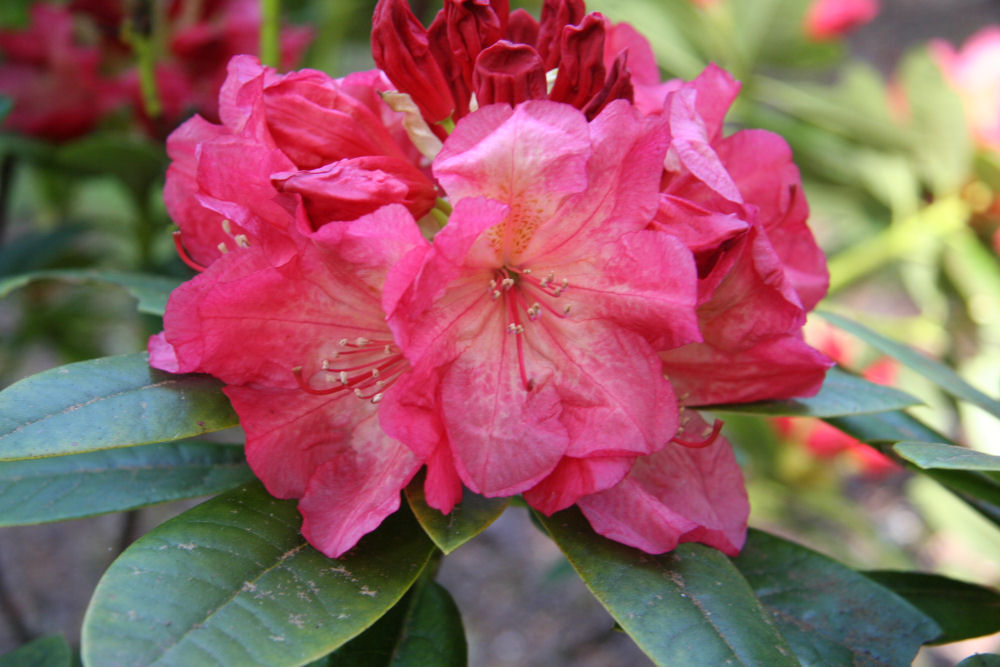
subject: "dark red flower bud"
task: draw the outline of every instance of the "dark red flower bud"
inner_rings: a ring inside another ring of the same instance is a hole
[[[472,89],[474,65],[481,51],[501,39],[506,32],[509,7],[507,0],[499,0],[494,3],[499,6],[495,9],[491,0],[444,0],[444,15],[447,28],[446,32],[452,59],[459,64],[462,77],[467,88]]]
[[[582,109],[589,121],[594,119],[607,104],[616,99],[625,99],[632,103],[634,99],[634,90],[627,62],[628,51],[622,51],[617,56],[605,78],[604,86]]]
[[[469,102],[471,97],[471,81],[467,84],[463,75],[463,65],[453,54],[447,34],[448,24],[443,8],[438,13],[428,29],[428,33],[430,48],[443,74],[455,105],[452,119],[456,121],[468,113]]]
[[[558,65],[558,74],[549,98],[553,100],[568,103],[580,109],[603,88],[605,77],[603,55],[605,36],[605,22],[601,14],[588,14],[578,26],[565,26],[561,38],[561,53]]]
[[[583,18],[585,14],[585,7],[584,0],[545,0],[542,9],[538,35],[535,46],[543,60],[546,71],[559,66],[561,37],[565,26],[578,24]]]
[[[450,117],[455,108],[455,102],[451,95],[445,76],[432,54],[426,30],[413,14],[406,0],[379,0],[373,16],[372,43],[372,52],[376,64],[401,91],[409,94],[429,122],[435,123]]]
[[[512,105],[531,99],[544,99],[546,95],[546,80],[542,60],[532,47],[522,44],[513,44],[505,40],[501,40],[480,53],[475,66],[474,77],[475,93],[480,106],[496,103],[506,103]]]
[[[507,28],[506,39],[513,43],[526,44],[530,46],[535,46],[537,41],[539,30],[539,26],[538,22],[530,13],[523,9],[518,9],[510,14]]]

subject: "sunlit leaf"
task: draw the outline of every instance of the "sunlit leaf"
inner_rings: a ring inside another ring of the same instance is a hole
[[[733,562],[749,583],[802,664],[807,665],[902,665],[910,663],[922,644],[939,636],[940,630],[932,620],[902,598],[859,573],[827,557],[796,544],[757,530],[750,530],[744,551]]]
[[[1000,419],[1000,402],[988,396],[970,385],[945,365],[926,356],[907,346],[886,338],[865,326],[847,318],[830,312],[818,312],[818,314],[839,328],[853,334],[881,352],[894,358],[901,363],[928,378],[946,392],[960,399],[975,404]]]
[[[427,564],[435,548],[405,507],[385,520],[381,526],[340,559],[328,559],[306,543],[299,533],[301,519],[293,502],[271,498],[257,482],[215,498],[159,526],[133,544],[112,564],[98,585],[82,626],[82,654],[89,665],[263,665],[269,667],[301,665],[331,652],[373,624],[403,596]]]
[[[447,590],[432,580],[414,587],[398,604],[369,629],[317,664],[326,667],[421,667],[431,665],[438,667],[464,667],[467,662],[467,646],[459,610]]]
[[[157,275],[98,271],[92,270],[44,270],[25,274],[15,275],[0,279],[0,298],[7,296],[10,292],[37,280],[57,280],[73,282],[95,282],[123,287],[138,300],[138,311],[154,315],[163,315],[170,292],[180,284],[180,280]]]
[[[702,406],[714,412],[753,414],[772,416],[798,416],[831,417],[897,410],[919,404],[919,400],[904,392],[877,384],[833,367],[829,371],[820,391],[814,397],[752,403]]]
[[[925,614],[935,620],[942,630],[942,634],[934,639],[934,643],[948,643],[1000,632],[1000,592],[973,584],[938,575],[915,572],[887,571],[868,571],[863,574],[906,599]]]
[[[35,640],[13,651],[0,656],[0,667],[69,667],[72,659],[70,646],[62,636],[47,636]]]
[[[536,513],[537,518],[555,541],[584,582],[624,630],[653,661],[660,665],[798,665],[789,646],[780,635],[769,615],[759,603],[750,587],[729,559],[717,550],[697,544],[684,544],[668,554],[653,556],[596,535],[580,512],[573,508],[546,517]]]
[[[0,526],[20,525],[56,521],[136,508],[156,503],[213,494],[230,489],[252,480],[253,474],[245,463],[242,447],[207,443],[183,442],[159,444],[100,451],[76,455],[12,461],[0,461]]]
[[[953,445],[936,443],[916,442],[901,442],[894,445],[894,450],[903,458],[924,469],[978,470],[983,471],[1000,472],[1000,457]]]
[[[421,472],[406,489],[406,497],[414,514],[427,534],[444,553],[448,554],[483,531],[499,517],[510,503],[511,498],[485,498],[464,488],[463,499],[447,516],[426,504],[423,486],[424,476]]]
[[[0,461],[74,454],[98,450],[183,439],[235,426],[238,421],[217,380],[203,375],[174,375],[149,368],[146,353],[102,358],[58,367],[19,381],[0,392]]]

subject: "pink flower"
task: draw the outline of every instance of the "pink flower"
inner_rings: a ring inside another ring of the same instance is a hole
[[[299,235],[291,223],[286,241],[295,245],[295,253],[278,263],[268,241],[242,243],[171,294],[164,322],[165,332],[150,340],[150,364],[172,372],[204,372],[221,379],[246,432],[247,461],[272,494],[282,498],[300,498],[304,536],[327,555],[337,557],[399,507],[400,491],[422,464],[410,449],[388,437],[378,425],[377,404],[394,380],[407,374],[407,364],[393,343],[380,302],[385,274],[411,252],[424,253],[427,244],[405,208],[394,204],[351,222],[325,226],[318,232]]]
[[[984,148],[1000,152],[1000,26],[987,26],[968,39],[961,50],[957,51],[947,42],[936,40],[931,43],[931,51],[951,84],[962,98],[966,117],[976,142]]]
[[[823,41],[836,39],[857,28],[871,21],[878,14],[880,7],[877,0],[814,0],[806,13],[804,30],[809,38],[816,41]]]
[[[401,116],[383,103],[377,93],[387,85],[378,72],[357,73],[336,81],[317,71],[304,70],[280,76],[251,57],[243,56],[231,60],[228,78],[220,93],[221,125],[212,124],[197,115],[182,125],[168,138],[167,147],[171,160],[164,195],[168,211],[181,230],[184,244],[195,265],[208,266],[244,236],[272,235],[289,224],[289,212],[294,212],[294,221],[305,230],[317,230],[330,221],[358,218],[388,203],[402,203],[418,218],[429,212],[437,195],[433,182],[415,163],[421,158],[406,136]],[[275,249],[287,245],[275,241]]]
[[[41,3],[31,6],[31,23],[25,31],[0,31],[0,53],[4,57],[0,67],[0,93],[13,99],[14,107],[4,122],[4,127],[41,138],[59,141],[71,140],[92,130],[104,115],[125,101],[117,84],[99,75],[100,53],[95,47],[80,45],[74,38],[73,16],[64,7]]]
[[[722,120],[740,86],[725,72],[711,65],[694,82],[682,84],[666,97],[663,110],[671,129],[671,144],[665,163],[664,184],[653,228],[682,239],[694,251],[699,273],[698,319],[704,341],[662,352],[664,370],[688,406],[750,401],[810,395],[818,390],[831,362],[803,341],[801,331],[807,314],[825,294],[828,280],[825,259],[806,224],[808,211],[790,149],[780,136],[761,130],[744,130],[727,137],[722,135]]]
[[[382,427],[428,461],[427,502],[447,512],[458,499],[463,485],[490,497],[521,493],[535,507],[549,514],[617,486],[611,504],[632,502],[638,494],[652,495],[644,504],[665,516],[653,537],[625,542],[659,552],[673,548],[679,539],[701,539],[716,528],[715,517],[694,508],[721,501],[729,540],[705,539],[734,554],[745,528],[746,502],[740,487],[714,494],[739,476],[738,468],[718,450],[728,446],[710,438],[719,466],[713,468],[701,453],[685,471],[694,475],[664,491],[671,473],[644,472],[638,462],[657,457],[665,463],[693,459],[684,444],[673,442],[679,427],[677,402],[670,384],[663,378],[657,352],[699,339],[695,318],[695,267],[688,251],[675,237],[647,230],[657,204],[660,168],[666,147],[665,122],[656,118],[643,119],[628,103],[618,100],[588,124],[585,114],[567,105],[544,101],[484,107],[460,122],[435,161],[434,172],[456,207],[422,263],[392,271],[386,284],[402,284],[385,303],[395,339],[414,369],[387,397],[381,412]],[[614,509],[592,510],[596,531],[618,534]],[[595,499],[585,507],[604,508],[603,501]],[[643,533],[641,517],[633,527]]]

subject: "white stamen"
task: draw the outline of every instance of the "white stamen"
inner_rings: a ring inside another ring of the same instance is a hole
[[[321,369],[325,371],[329,370],[330,363],[329,360],[324,359],[321,364]]]
[[[366,346],[371,342],[369,339],[362,337],[358,337],[355,342],[356,346],[362,347]]]
[[[533,321],[539,318],[541,313],[541,305],[537,302],[532,304],[526,311],[529,319]]]
[[[515,283],[513,279],[509,278],[505,278],[501,283],[501,287],[506,291],[511,289]]]
[[[338,341],[338,345],[343,347],[344,345],[345,347],[348,343],[348,339],[344,338],[343,338]]]
[[[339,380],[341,384],[346,386],[349,382],[348,374],[344,371],[340,371],[339,374]]]
[[[494,290],[491,296],[492,300],[496,300],[500,298],[501,294],[499,291]]]
[[[377,368],[373,368],[371,372],[373,378],[378,378],[380,374],[380,372]]]
[[[363,395],[360,389],[356,388],[353,391],[354,395],[359,398],[363,398]]]
[[[229,219],[223,219],[221,224],[223,230],[226,235],[232,236],[232,232],[231,223]]]
[[[250,247],[250,245],[247,236],[243,234],[237,234],[234,238],[238,246],[242,248],[246,248]]]
[[[375,404],[379,403],[382,399],[384,394],[380,393],[376,393],[371,399],[371,403]]]
[[[226,242],[220,242],[217,247],[219,251],[223,254],[224,254],[228,253],[228,249],[225,243]]]

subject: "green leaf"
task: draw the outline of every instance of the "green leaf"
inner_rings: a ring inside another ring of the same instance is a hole
[[[0,667],[69,667],[72,659],[71,650],[66,640],[61,636],[47,636],[35,640],[11,652],[0,656]]]
[[[862,574],[906,599],[925,614],[935,620],[942,630],[942,634],[934,639],[934,643],[948,643],[1000,632],[1000,592],[970,583],[938,575],[914,572],[884,571],[869,571]]]
[[[729,560],[720,551],[697,544],[684,544],[668,554],[653,556],[596,535],[582,514],[575,507],[549,516],[535,514],[589,588],[625,631],[658,665],[720,665],[727,664],[779,666],[799,664],[747,583]]]
[[[175,375],[149,368],[147,354],[142,353],[102,358],[58,367],[24,379],[0,392],[0,461],[54,456],[183,439],[235,426],[239,423],[217,380],[203,375]]]
[[[1000,457],[949,444],[918,442],[901,442],[894,445],[894,450],[903,458],[924,469],[980,470],[985,471],[1000,472]]]
[[[833,366],[828,372],[820,391],[814,397],[751,403],[701,406],[714,412],[776,416],[796,416],[831,417],[897,410],[919,404],[919,400],[901,391],[873,383]]]
[[[890,356],[929,379],[946,392],[957,398],[973,403],[1000,419],[1000,402],[988,396],[970,385],[944,364],[929,358],[909,347],[884,337],[865,326],[847,318],[833,313],[817,311],[819,315],[837,327],[851,333],[881,352]]]
[[[13,108],[14,103],[11,97],[4,95],[0,95],[0,121],[3,121]],[[0,20],[0,24],[2,24],[2,20]]]
[[[436,667],[464,667],[467,663],[467,647],[460,614],[448,591],[434,581],[427,581],[423,586],[417,585],[391,610],[369,629],[317,664],[331,667],[423,667],[430,664]]]
[[[131,137],[118,134],[92,134],[75,141],[59,146],[53,154],[53,164],[60,168],[88,175],[113,175],[137,194],[143,193],[163,176],[168,163],[163,145],[147,141],[138,141]]]
[[[922,644],[939,636],[940,630],[932,620],[899,596],[873,582],[861,574],[827,557],[796,544],[757,530],[750,530],[746,546],[733,562],[752,587],[803,665],[902,665],[910,663]]]
[[[126,288],[129,293],[138,300],[138,310],[144,313],[163,316],[169,294],[181,284],[181,280],[158,275],[87,270],[45,270],[6,277],[0,280],[0,298],[7,296],[10,292],[37,280],[58,280],[74,282],[94,282],[114,285]]]
[[[486,498],[463,488],[463,498],[447,516],[427,505],[423,487],[425,476],[422,470],[406,488],[406,497],[415,516],[427,534],[444,554],[450,553],[482,532],[499,517],[510,503],[511,498]]]
[[[425,568],[435,548],[405,508],[386,519],[381,526],[338,560],[328,559],[307,544],[298,532],[301,521],[294,502],[272,499],[257,482],[211,500],[159,526],[129,547],[110,567],[97,587],[85,617],[82,635],[82,656],[88,665],[148,664],[167,665],[262,665],[273,667],[300,665],[326,655],[369,627],[400,599]]]
[[[218,493],[253,480],[253,474],[245,463],[242,447],[198,442],[180,442],[101,451],[77,455],[13,461],[0,461],[0,526],[22,525],[64,520],[136,508],[157,503]]]
[[[948,438],[904,412],[898,411],[865,415],[825,418],[831,425],[863,442],[874,446],[884,453],[893,455],[890,445],[904,441],[929,442],[951,442]],[[921,469],[917,468],[922,473],[947,487],[985,517],[1000,527],[1000,484],[978,471]]]
[[[996,654],[976,654],[965,659],[958,663],[957,667],[1000,667],[1000,655]]]

